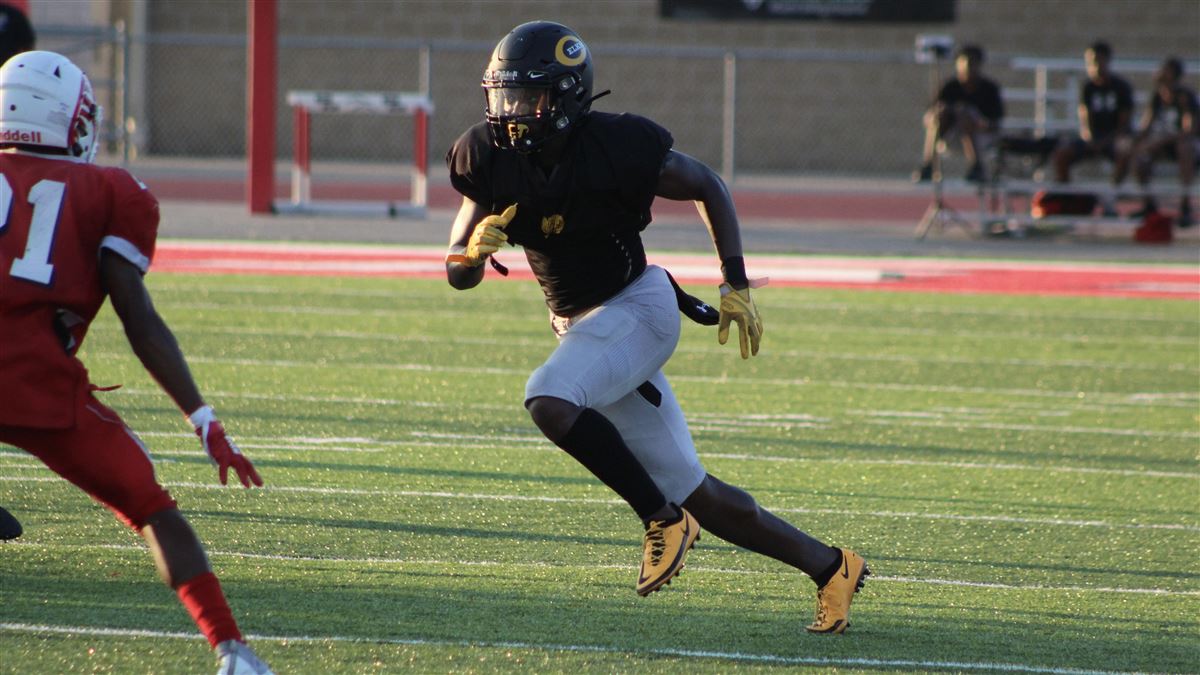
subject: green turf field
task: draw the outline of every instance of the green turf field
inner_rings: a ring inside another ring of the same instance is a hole
[[[533,283],[492,282],[463,294],[436,280],[151,276],[158,307],[174,328],[210,401],[269,484],[264,490],[221,489],[188,426],[133,358],[109,308],[98,319],[82,353],[96,384],[125,384],[102,399],[121,412],[155,452],[158,471],[206,543],[236,614],[260,654],[280,673],[423,671],[717,672],[805,668],[865,671],[1200,671],[1200,428],[1200,317],[1192,301],[937,295],[770,288],[756,294],[767,328],[761,355],[743,363],[735,345],[717,346],[714,330],[689,324],[668,370],[709,470],[823,540],[859,550],[875,572],[855,602],[851,629],[842,637],[805,634],[814,609],[814,585],[798,572],[706,536],[693,553],[684,576],[647,600],[634,594],[641,528],[630,510],[537,432],[520,406],[525,379],[554,346],[540,293]],[[83,495],[16,450],[0,447],[0,501],[24,521],[26,536],[0,547],[0,672],[195,673],[210,670],[213,658],[172,593],[160,584],[141,541]]]

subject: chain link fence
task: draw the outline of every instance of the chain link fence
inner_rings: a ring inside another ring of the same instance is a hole
[[[918,163],[922,137],[921,116],[932,94],[933,66],[915,63],[912,52],[862,52],[659,47],[639,45],[593,44],[597,91],[612,89],[612,94],[595,102],[595,110],[637,112],[672,130],[677,148],[725,172],[881,176],[906,175]],[[245,36],[172,33],[129,36],[119,27],[91,31],[42,29],[42,48],[60,50],[88,67],[109,115],[105,130],[110,150],[120,155],[232,158],[244,157],[246,128],[246,45]],[[435,164],[463,130],[482,119],[484,101],[478,81],[494,45],[483,42],[284,37],[279,40],[278,73],[277,154],[284,160],[292,151],[292,117],[284,101],[289,90],[342,90],[425,91],[435,103],[429,150]],[[408,163],[412,157],[412,118],[362,114],[317,115],[312,120],[311,144],[313,160]],[[992,55],[984,72],[1006,88],[1032,89],[1035,74],[1007,66],[1014,55]],[[1082,71],[1049,73],[1049,88],[1063,88],[1082,81]],[[1009,116],[1029,119],[1034,113],[1031,101],[1011,101]],[[1151,75],[1139,71],[1128,76],[1138,90],[1147,90]],[[1073,105],[1059,101],[1053,115],[1073,119]],[[953,76],[953,64],[944,61],[937,75],[942,79]]]

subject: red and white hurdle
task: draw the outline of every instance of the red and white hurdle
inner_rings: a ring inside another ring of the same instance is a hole
[[[428,194],[427,172],[428,168],[429,121],[434,109],[432,100],[427,96],[415,93],[356,91],[289,91],[286,102],[292,107],[294,139],[290,201],[273,203],[275,213],[389,215],[423,216],[426,210]],[[411,194],[408,201],[371,202],[340,200],[312,200],[310,117],[316,113],[409,114],[414,118],[413,158]]]

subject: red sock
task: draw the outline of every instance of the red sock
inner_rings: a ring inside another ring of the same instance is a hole
[[[200,630],[214,648],[218,643],[231,639],[242,641],[243,639],[221,588],[220,582],[211,571],[197,576],[179,585],[176,590],[178,596]]]

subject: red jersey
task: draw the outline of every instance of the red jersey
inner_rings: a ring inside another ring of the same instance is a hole
[[[154,251],[159,215],[157,201],[141,182],[121,168],[100,166],[42,155],[0,152],[0,425],[53,429],[74,427],[78,390],[88,385],[87,371],[75,355],[89,326],[106,298],[99,274],[100,249],[109,249],[147,272]]]

